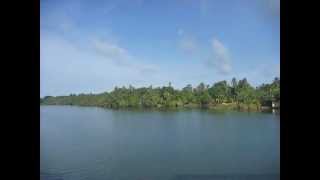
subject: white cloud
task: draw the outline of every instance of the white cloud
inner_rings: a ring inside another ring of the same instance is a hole
[[[152,75],[157,71],[157,67],[155,65],[139,62],[138,59],[129,54],[128,50],[114,43],[106,41],[99,39],[94,39],[92,42],[94,49],[99,55],[112,62],[116,65],[123,67],[126,67],[136,71],[141,74],[146,75]]]
[[[148,85],[145,83],[159,83],[164,75],[158,70],[158,66],[145,62],[140,58],[132,57],[126,49],[116,44],[98,39],[92,42],[91,46],[87,47],[80,46],[75,42],[65,40],[62,36],[50,34],[42,34],[41,41],[40,55],[41,57],[41,66],[40,71],[41,75],[40,84],[41,96],[50,95],[67,95],[71,93],[77,93],[100,92],[113,89],[116,86],[120,86],[132,84],[135,85]]]
[[[128,63],[127,61],[131,58],[128,53],[127,50],[121,47],[120,47],[116,44],[101,40],[102,39],[94,39],[92,42],[94,48],[96,52],[109,60],[111,60],[115,62],[116,64],[121,65],[128,65]]]
[[[213,66],[219,73],[224,74],[229,74],[232,70],[231,62],[230,58],[230,54],[228,50],[222,43],[222,42],[215,38],[214,38],[211,43],[212,47],[212,52],[213,50],[212,56],[208,59],[207,63],[209,66]]]

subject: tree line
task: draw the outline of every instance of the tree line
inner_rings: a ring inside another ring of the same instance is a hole
[[[276,77],[270,84],[263,84],[257,87],[253,87],[245,78],[238,81],[234,77],[229,84],[227,81],[220,81],[210,85],[202,83],[195,87],[189,84],[180,90],[172,88],[171,83],[167,86],[153,88],[152,86],[146,87],[136,88],[132,86],[119,88],[120,87],[116,87],[110,92],[106,92],[98,94],[71,94],[68,96],[47,96],[43,98],[40,98],[40,104],[47,105],[68,105],[91,106],[96,106],[110,108],[165,108],[188,107],[195,107],[212,108],[221,106],[228,107],[237,108],[258,109],[262,106],[269,106],[271,101],[280,101],[280,79]]]

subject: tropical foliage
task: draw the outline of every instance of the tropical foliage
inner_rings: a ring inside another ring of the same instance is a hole
[[[216,107],[227,104],[236,105],[235,107],[255,107],[259,108],[260,106],[272,101],[280,101],[280,78],[275,78],[271,84],[263,84],[257,88],[250,85],[246,78],[238,81],[233,77],[230,84],[226,81],[219,81],[210,86],[202,83],[195,87],[189,84],[180,90],[174,89],[171,85],[171,83],[167,86],[153,88],[152,86],[148,87],[136,88],[132,86],[119,88],[115,87],[113,91],[96,94],[71,94],[68,96],[59,96],[55,97],[49,96],[40,99],[40,104],[51,105],[69,105],[92,106],[97,106],[109,108],[135,108],[139,107],[148,108],[165,108],[188,107]]]

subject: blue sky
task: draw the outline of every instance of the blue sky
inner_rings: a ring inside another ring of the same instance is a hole
[[[174,87],[181,88],[188,84],[195,86],[202,82],[210,84],[220,80],[231,80],[232,76],[238,79],[246,77],[251,84],[256,85],[266,82],[271,82],[275,76],[280,76],[280,35],[279,0],[146,0],[109,0],[104,1],[96,0],[41,0],[41,16],[40,25],[41,37],[40,44],[41,77],[40,96],[53,95],[67,95],[71,93],[82,93],[110,91],[116,86],[127,86],[131,84],[136,87],[147,86],[163,86],[171,82]]]

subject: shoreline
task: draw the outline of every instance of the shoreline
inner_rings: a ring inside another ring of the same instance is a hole
[[[222,104],[207,106],[202,106],[198,105],[194,106],[188,106],[168,107],[121,107],[115,108],[102,106],[92,105],[86,105],[66,104],[40,104],[40,106],[63,106],[84,107],[94,107],[113,110],[158,110],[162,111],[181,110],[210,110],[220,112],[218,111],[225,112],[272,112],[277,111],[275,112],[280,112],[280,108],[274,108],[266,106],[261,106],[259,107],[251,105],[252,106],[248,105],[240,104],[242,105],[232,104],[233,105],[227,104]]]

